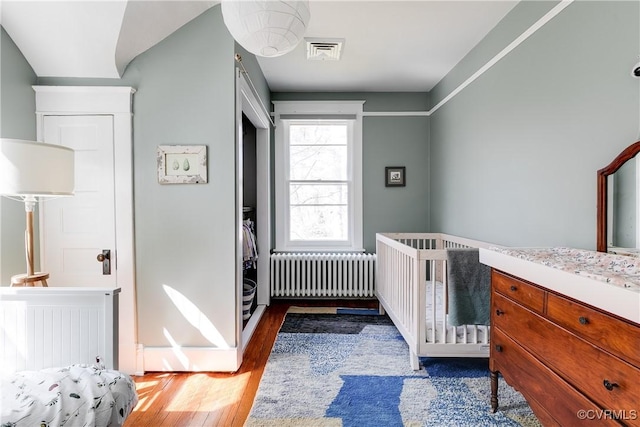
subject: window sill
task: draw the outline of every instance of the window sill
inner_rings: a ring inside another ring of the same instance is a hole
[[[311,248],[307,247],[300,247],[296,248],[288,248],[284,249],[278,248],[272,250],[272,253],[362,253],[366,252],[364,248],[347,248],[325,247],[315,247]]]

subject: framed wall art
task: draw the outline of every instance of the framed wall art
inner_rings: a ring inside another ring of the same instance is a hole
[[[157,158],[158,180],[159,184],[198,184],[207,183],[207,147],[204,145],[159,145],[157,152]]]
[[[385,167],[385,187],[404,187],[406,184],[406,168],[398,166],[394,166],[390,167]]]

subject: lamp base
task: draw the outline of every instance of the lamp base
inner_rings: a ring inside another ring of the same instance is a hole
[[[43,287],[48,287],[46,279],[50,278],[48,273],[37,272],[32,275],[25,274],[21,274],[12,276],[11,281],[11,287],[15,286],[34,287],[36,282],[41,282]]]

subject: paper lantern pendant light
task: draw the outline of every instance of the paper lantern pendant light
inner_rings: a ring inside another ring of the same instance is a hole
[[[297,1],[251,0],[222,0],[221,5],[224,22],[234,39],[248,51],[258,56],[269,57],[275,57],[283,55],[294,49],[302,39],[310,18],[309,4],[307,0]]]

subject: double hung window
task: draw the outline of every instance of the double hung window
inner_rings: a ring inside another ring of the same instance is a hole
[[[351,251],[362,250],[362,143],[361,130],[362,102],[279,102],[275,101],[276,121],[276,250],[287,251]]]

